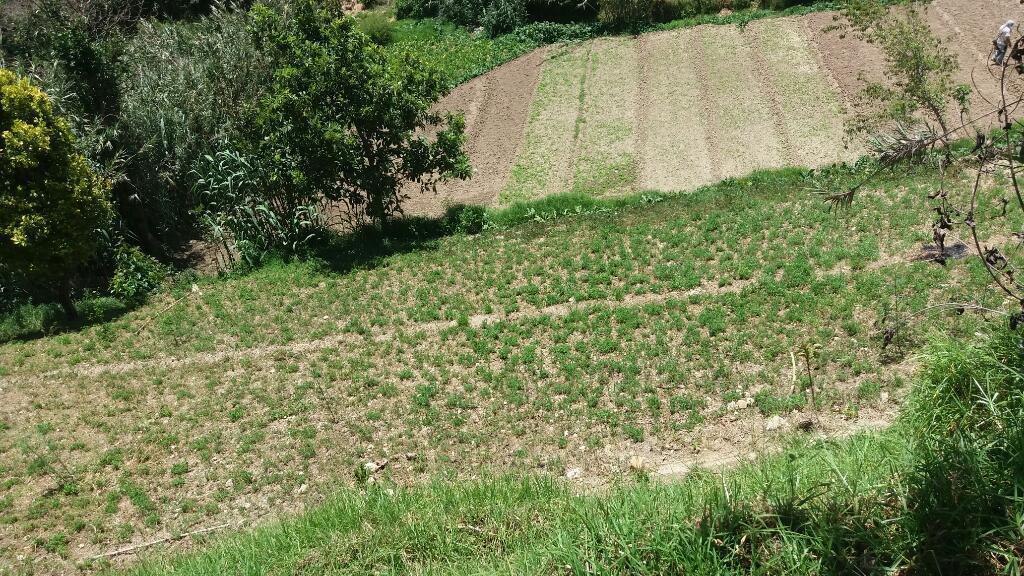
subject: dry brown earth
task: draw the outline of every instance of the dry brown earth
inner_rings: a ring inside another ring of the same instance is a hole
[[[798,18],[766,19],[742,29],[734,26],[706,26],[629,38],[602,39],[577,45],[534,52],[460,87],[441,104],[441,109],[466,113],[470,155],[476,172],[470,181],[443,184],[436,195],[411,194],[409,213],[436,215],[448,204],[460,202],[490,206],[573,191],[607,196],[641,190],[679,191],[691,189],[759,169],[793,165],[817,166],[854,158],[864,149],[845,137],[845,116],[858,105],[858,96],[867,82],[883,80],[884,58],[878,49],[836,29],[834,13],[818,13]],[[1007,18],[1024,19],[1017,0],[937,0],[929,6],[926,17],[936,32],[957,55],[961,70],[957,80],[982,88],[971,102],[976,115],[989,110],[999,94],[987,63],[992,35]]]

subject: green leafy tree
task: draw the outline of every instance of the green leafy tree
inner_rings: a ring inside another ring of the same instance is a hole
[[[55,114],[53,104],[45,93],[7,69],[0,69],[0,263],[34,285],[49,286],[70,317],[77,316],[72,300],[72,275],[77,266],[95,254],[99,239],[98,231],[109,224],[113,213],[107,199],[108,186],[92,169],[76,148],[72,133],[67,121]]]
[[[967,112],[970,87],[958,84],[953,80],[958,68],[956,57],[932,32],[921,8],[913,1],[894,10],[881,0],[849,0],[844,9],[845,26],[861,39],[879,47],[885,56],[885,81],[868,83],[862,96],[862,105],[853,128],[864,135],[929,123],[928,131],[936,134],[944,145],[955,131],[949,121],[954,112],[963,117]]]
[[[464,150],[464,123],[461,117],[433,113],[430,108],[445,92],[445,80],[440,71],[409,52],[385,52],[356,28],[355,20],[341,13],[340,3],[323,3],[312,0],[298,0],[291,5],[289,14],[261,3],[252,10],[253,28],[259,48],[269,56],[274,70],[274,81],[256,107],[246,140],[248,156],[262,159],[267,175],[265,185],[275,189],[277,208],[287,215],[306,208],[320,199],[346,203],[350,213],[381,224],[401,210],[403,182],[416,182],[425,193],[441,179],[468,177],[471,169]]]

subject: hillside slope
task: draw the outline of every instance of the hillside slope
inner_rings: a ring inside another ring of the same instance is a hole
[[[844,116],[852,109],[866,79],[880,79],[884,60],[877,48],[828,29],[835,23],[833,13],[815,13],[807,16],[765,19],[740,27],[707,25],[631,38],[604,38],[580,44],[542,49],[462,86],[441,104],[443,109],[466,112],[474,178],[441,186],[437,195],[412,196],[409,213],[435,215],[450,203],[472,203],[495,206],[567,191],[608,197],[643,190],[684,191],[761,169],[795,166],[815,167],[854,159],[864,151],[860,144],[846,142]],[[992,35],[1000,24],[1022,11],[1015,0],[935,0],[927,10],[932,29],[958,54],[961,69],[958,81],[982,88],[974,103],[979,110],[995,98],[986,63]]]

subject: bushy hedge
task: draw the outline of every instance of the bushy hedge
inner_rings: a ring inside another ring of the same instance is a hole
[[[270,83],[272,72],[267,56],[255,47],[248,29],[248,18],[244,12],[216,12],[211,16],[192,23],[141,22],[137,35],[124,48],[119,86],[122,99],[118,128],[118,141],[131,159],[125,166],[131,190],[145,210],[145,227],[165,239],[189,224],[191,210],[197,204],[190,195],[195,182],[194,172],[205,156],[212,153],[218,143],[234,137],[245,120],[245,116]]]
[[[709,14],[715,14],[724,10],[745,10],[753,7],[753,0],[598,0],[582,3],[571,0],[396,0],[395,4],[397,17],[418,19],[434,17],[463,26],[481,26],[492,36],[508,32],[532,21],[589,22],[596,16],[601,23],[611,30],[623,30],[640,31],[657,23]],[[813,4],[815,0],[765,0],[760,7],[779,11],[797,5]]]
[[[0,68],[0,263],[35,287],[50,287],[69,315],[76,315],[71,298],[71,281],[77,268],[95,254],[101,239],[101,231],[107,228],[112,216],[107,184],[91,167],[78,150],[68,122],[56,113],[52,102],[43,91],[8,70]]]

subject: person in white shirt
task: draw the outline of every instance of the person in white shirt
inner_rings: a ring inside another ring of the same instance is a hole
[[[994,41],[995,49],[992,60],[998,65],[1002,65],[1008,48],[1010,43],[1010,38],[1013,32],[1015,25],[1014,20],[1009,20],[1000,28]]]

